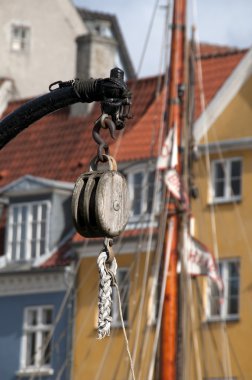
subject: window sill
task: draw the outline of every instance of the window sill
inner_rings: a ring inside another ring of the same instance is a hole
[[[150,217],[146,218],[141,218],[141,216],[138,217],[130,217],[128,222],[126,226],[126,230],[138,229],[143,228],[157,227],[158,225],[158,223],[155,216],[152,221]]]
[[[15,373],[19,377],[35,376],[49,376],[54,374],[54,370],[51,368],[23,368],[25,369],[21,369]]]
[[[240,195],[239,197],[227,198],[216,198],[208,202],[208,205],[223,204],[233,203],[235,203],[233,202],[238,203],[242,201],[242,197]]]
[[[113,328],[117,328],[115,329],[121,328],[123,327],[121,322],[112,322],[111,327]],[[127,321],[125,322],[124,323],[125,328],[128,328],[129,326],[128,322]]]
[[[221,323],[225,322],[226,323],[239,322],[240,320],[240,319],[239,315],[234,315],[234,316],[220,317],[207,317],[203,322],[204,324],[213,323]]]

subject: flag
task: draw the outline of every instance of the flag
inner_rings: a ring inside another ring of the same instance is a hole
[[[176,170],[174,169],[169,169],[171,170],[167,170],[164,176],[164,181],[168,189],[176,199],[181,200],[181,183],[180,178]]]
[[[185,245],[186,257],[186,265],[188,273],[195,276],[200,275],[206,275],[216,283],[218,287],[221,294],[223,293],[223,283],[218,271],[216,263],[212,253],[200,242],[196,239],[188,235],[186,241]]]
[[[176,123],[173,129],[173,135],[172,150],[170,164],[170,168],[175,168],[177,166],[178,162],[178,149],[177,132],[177,126]]]
[[[173,144],[174,128],[171,128],[169,131],[168,135],[164,142],[162,149],[161,154],[158,158],[157,163],[157,169],[162,170],[164,170],[168,168],[169,166],[169,161],[170,161]]]

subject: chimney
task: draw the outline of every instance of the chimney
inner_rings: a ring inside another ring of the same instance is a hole
[[[97,33],[95,34],[91,33],[86,35],[81,36],[76,39],[77,47],[77,60],[76,77],[82,79],[97,78],[108,77],[110,73],[111,68],[115,67],[115,63],[117,48],[117,43],[113,37]],[[79,116],[89,113],[92,107],[92,104],[76,104],[72,106],[71,113],[74,116]]]

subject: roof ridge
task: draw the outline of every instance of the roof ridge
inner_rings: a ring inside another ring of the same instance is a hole
[[[231,48],[224,51],[216,51],[200,54],[196,55],[195,58],[197,60],[201,59],[220,58],[237,54],[240,54],[245,53],[249,51],[249,48],[245,48],[241,49],[237,48],[233,47],[235,48]]]

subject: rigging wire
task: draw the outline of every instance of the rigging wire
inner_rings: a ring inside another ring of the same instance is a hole
[[[149,28],[148,34],[146,39],[144,48],[139,66],[139,71],[140,71],[143,61],[145,55],[145,51],[147,48],[148,42],[150,35],[152,27],[156,12],[157,8],[158,1],[157,1],[153,11],[153,16],[151,20],[151,24]],[[56,316],[56,322],[53,327],[53,329],[55,329],[57,324],[59,321],[61,317],[61,315],[59,319]],[[52,338],[52,336],[51,335],[50,340],[45,344],[45,348],[43,347],[45,350],[49,343]],[[119,141],[118,139],[119,144],[117,144],[117,147],[120,146],[121,137],[123,137],[120,135]],[[150,245],[150,241],[152,241],[152,239],[149,239],[148,244],[149,245]],[[79,270],[76,270],[75,275],[75,277],[78,271]],[[63,307],[62,314],[63,314],[64,309]],[[118,150],[120,149],[118,148],[117,148]],[[30,379],[33,380],[33,378]],[[80,261],[79,264],[80,266]],[[64,303],[63,304],[64,306]]]
[[[120,244],[122,248],[123,242],[123,236],[125,232],[125,230],[119,238],[119,242],[116,244],[119,245],[118,250],[118,256],[120,253]],[[139,240],[141,241],[143,237],[144,232],[144,228],[142,228],[139,236]],[[131,272],[132,269],[135,264],[137,258],[136,256],[132,264],[132,267],[129,268],[129,272]],[[140,225],[142,225],[141,220],[141,219],[145,219],[145,215],[144,213],[141,217],[140,221]],[[83,329],[82,326],[85,327],[85,321],[83,321],[81,327],[80,326],[81,331]],[[139,251],[139,244],[137,244],[135,251],[135,252]],[[112,338],[108,345],[109,348],[112,342]],[[107,353],[104,353],[102,361],[104,360],[104,355]],[[95,296],[94,298],[94,304],[96,301]],[[84,281],[83,279],[83,283],[84,285]],[[88,350],[91,351],[91,350],[92,349]],[[83,361],[82,361],[83,363],[85,362]],[[79,337],[79,334],[78,335]]]
[[[197,70],[200,96],[201,112],[204,119],[206,106],[204,88],[203,79],[203,75],[202,66],[200,58],[200,45],[198,35],[198,31],[196,28],[195,32],[196,38],[196,47],[197,55],[199,58],[197,61]],[[219,259],[219,255],[217,239],[217,229],[215,215],[215,208],[213,203],[211,201],[210,208],[210,213],[212,232],[214,253],[218,260]],[[203,136],[206,147],[206,153],[205,157],[208,177],[208,185],[210,189],[212,188],[211,177],[210,153],[209,148],[208,134],[206,128],[206,120],[202,119],[204,120],[204,132]],[[225,375],[228,375],[230,378],[231,370],[230,353],[225,335],[227,332],[226,328],[222,328],[222,332],[224,340],[223,351],[223,357],[226,368],[225,369]],[[193,0],[193,13],[194,19],[197,19],[197,7],[196,0]],[[221,324],[226,327],[226,322],[222,320]]]
[[[210,336],[214,350],[215,351],[219,367],[220,370],[223,376],[225,376],[225,369],[223,365],[223,363],[220,359],[218,352],[218,345],[212,330],[213,329],[209,328],[209,324],[207,322],[205,326]],[[204,305],[198,282],[196,278],[195,284],[196,286],[196,290],[198,299],[199,311],[201,311],[201,313],[204,313]],[[214,363],[217,361],[213,360],[212,359],[212,363]]]
[[[167,278],[169,275],[168,269],[169,267],[170,258],[172,243],[174,225],[173,224],[173,220],[168,221],[168,229],[169,233],[167,242],[167,246],[165,248],[166,253],[165,258],[163,269],[163,276],[161,289],[159,303],[159,308],[157,320],[155,333],[153,345],[152,355],[152,359],[149,367],[148,380],[152,380],[153,378],[154,369],[155,365],[155,360],[158,344],[161,327],[162,315],[163,308],[165,295],[165,290]]]
[[[202,369],[200,357],[199,342],[197,333],[196,328],[196,317],[194,307],[193,294],[192,283],[192,279],[189,273],[186,275],[188,294],[189,296],[188,303],[190,311],[191,322],[193,339],[193,343],[196,355],[197,360],[196,361],[196,371],[198,379],[200,380],[203,378],[202,375]],[[183,232],[184,242],[187,242],[188,231],[187,230],[187,226],[184,226]],[[186,265],[185,260],[187,259],[184,254],[181,259],[185,262],[184,263],[183,267],[186,268]]]
[[[153,234],[153,227],[149,233],[148,247],[146,257],[142,287],[143,290],[139,308],[139,316],[137,324],[137,331],[135,339],[135,346],[133,354],[133,364],[136,360],[137,352],[138,348],[138,344],[140,333],[140,327],[142,320],[143,314],[143,310],[146,293],[147,277],[148,277],[150,253],[151,249],[151,245]],[[167,94],[168,80],[168,66],[170,47],[168,43],[167,44],[168,36],[164,30],[163,39],[163,43],[166,44],[165,55],[164,54],[166,67],[165,80],[165,86],[162,98],[163,99],[162,104],[162,116],[163,116],[160,120],[159,134],[158,143],[158,152],[162,151],[161,150],[162,145],[164,130],[164,121],[165,115]],[[157,188],[159,175],[158,171],[156,169],[154,188],[155,189]],[[165,21],[167,25],[167,20],[169,16],[169,1],[168,3]],[[151,216],[154,217],[154,210],[152,210]],[[150,148],[153,149],[154,145],[154,138],[153,143]],[[156,204],[156,200],[154,198],[153,206]],[[156,190],[154,194],[156,196]],[[160,86],[160,82],[158,85]],[[157,91],[159,90],[157,87]],[[160,75],[161,78],[161,72]]]
[[[168,88],[168,71],[170,56],[170,41],[171,31],[168,27],[170,19],[172,12],[170,12],[171,6],[170,0],[167,0],[166,13],[164,25],[163,38],[162,45],[162,49],[160,56],[163,55],[165,71],[163,96],[162,99],[162,112],[160,113],[164,116],[160,120],[158,147],[158,152],[160,152],[162,145],[165,126],[165,119],[167,98]],[[154,278],[158,278],[161,262],[163,246],[160,240],[163,241],[165,231],[167,216],[167,210],[165,213],[165,220],[161,216],[161,221],[159,225],[159,240],[159,244],[156,249],[157,260],[154,271],[153,276]],[[142,350],[139,362],[141,363],[145,355],[146,350],[149,342],[150,334],[151,330],[149,325],[149,328],[147,334],[144,334],[144,343],[142,346]],[[153,350],[152,357],[152,361],[156,356],[156,351],[158,350]],[[161,69],[162,65],[160,60],[160,78],[161,76]],[[157,286],[153,282],[152,287]],[[155,291],[152,288],[150,291],[151,292]],[[165,54],[162,54],[163,50]],[[141,368],[140,373],[141,375]],[[162,203],[161,206],[162,209]]]
[[[65,308],[67,304],[68,299],[73,289],[74,284],[74,280],[71,285],[68,288],[62,301],[57,314],[51,330],[45,342],[41,349],[40,347],[39,350],[43,353],[45,353],[45,351],[51,341],[52,338],[55,332],[57,324],[58,324],[62,317],[64,313]],[[31,374],[31,375],[29,378],[29,380],[35,380],[33,379],[37,376],[35,374]],[[42,362],[41,364],[42,358],[42,356],[39,364],[39,368],[41,368]],[[39,352],[37,351],[36,351],[34,357],[35,359],[35,355]],[[78,265],[77,265],[75,270],[79,269],[78,268]]]

